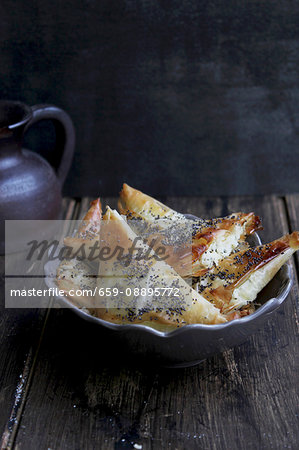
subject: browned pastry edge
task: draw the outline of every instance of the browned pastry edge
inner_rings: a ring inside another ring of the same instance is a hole
[[[246,281],[254,271],[258,270],[278,256],[283,254],[286,250],[291,248],[295,251],[299,249],[299,232],[295,231],[293,233],[284,236],[267,244],[266,244],[238,252],[224,259],[218,263],[217,267],[212,270],[207,276],[217,278],[222,280],[222,284],[214,289],[209,286],[201,291],[202,295],[221,309],[230,302],[234,290]]]
[[[184,216],[179,213],[173,210],[152,197],[124,183],[119,197],[118,204],[118,209],[121,214],[125,215],[129,218],[145,218],[143,213],[148,214],[153,218],[159,219],[164,217],[166,213],[167,214],[178,216]]]
[[[244,241],[247,236],[258,230],[262,229],[260,218],[252,212],[248,213],[237,212],[223,218],[213,219],[205,222],[207,223],[197,231],[192,240],[192,252],[193,272],[193,276],[200,276],[207,272],[208,269],[204,267],[200,268],[200,260],[202,256],[208,249],[210,245],[219,233],[223,230],[232,231],[234,227],[238,225],[243,226],[245,225],[245,231],[240,238],[240,242]]]
[[[102,209],[100,200],[99,198],[91,202],[90,207],[88,211],[80,223],[79,228],[74,237],[69,236],[64,238],[64,245],[72,248],[73,253],[79,250],[82,245],[88,245],[90,248],[98,238],[101,223],[102,213]]]
[[[151,308],[150,310],[142,308],[135,312],[133,308],[111,308],[107,310],[103,308],[99,309],[98,316],[106,320],[122,323],[136,323],[154,321],[161,324],[168,324],[174,326],[181,326],[190,323],[222,323],[227,321],[221,314],[219,310],[195,291],[191,289],[181,277],[169,266],[165,262],[160,266],[153,260],[150,265],[154,272],[152,272],[153,279],[160,275],[162,286],[165,282],[169,288],[169,279],[175,279],[175,285],[182,289],[187,289],[192,297],[189,304],[188,302],[164,306],[166,308]],[[110,220],[108,228],[102,225],[101,232],[101,245],[113,249],[119,246],[126,251],[131,247],[133,241],[136,236],[129,226],[121,217],[117,212],[107,208],[107,212],[103,215],[103,221]],[[108,259],[101,264],[99,276],[111,277],[117,257],[115,253],[114,258]],[[141,241],[140,245],[146,252],[149,247]],[[166,269],[161,272],[162,266],[164,270],[164,263]],[[170,278],[164,274],[165,270]],[[154,271],[157,266],[157,272]],[[100,284],[100,277],[98,281]]]
[[[214,239],[224,230],[232,232],[236,225],[245,226],[245,230],[239,240],[244,242],[247,236],[262,228],[260,218],[252,212],[248,213],[237,212],[223,218],[218,218],[204,221],[198,225],[198,231],[192,236],[192,255],[185,255],[186,263],[169,249],[167,251],[169,257],[167,262],[175,268],[181,276],[201,276],[210,269],[201,264],[201,257],[209,248]],[[181,215],[172,210],[151,197],[136,189],[124,184],[120,194],[118,206],[120,212],[129,218],[142,218],[146,220],[147,216],[151,216],[151,218],[162,218],[165,213],[172,212],[180,217]],[[154,249],[158,246],[161,240],[156,235]],[[192,260],[192,268],[190,263]]]

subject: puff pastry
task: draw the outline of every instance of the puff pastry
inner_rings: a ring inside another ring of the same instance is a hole
[[[84,292],[95,289],[96,285],[95,269],[97,273],[97,267],[91,268],[86,259],[82,261],[70,256],[70,258],[62,260],[58,268],[56,282],[59,289],[63,290],[67,297],[78,306],[90,308],[94,308],[94,298],[89,294]],[[81,222],[74,236],[69,236],[64,238],[64,246],[71,248],[71,255],[79,252],[82,247],[86,250],[94,244],[99,239],[102,211],[100,199],[99,198],[91,202],[91,206]],[[76,291],[80,291],[84,295],[77,296]]]
[[[77,252],[83,245],[88,246],[92,246],[99,237],[100,225],[101,224],[102,210],[100,199],[99,198],[91,202],[91,206],[81,222],[77,231],[73,237],[69,236],[64,239],[64,245],[72,248],[73,253]]]
[[[221,310],[223,314],[228,314],[243,307],[252,302],[256,299],[257,295],[269,282],[283,265],[299,247],[299,232],[293,232],[292,234],[284,236],[270,243],[238,252],[220,261],[210,272],[203,276],[198,278],[198,289],[205,298],[213,303]]]
[[[158,329],[170,329],[192,323],[218,324],[249,314],[254,310],[253,303],[259,293],[274,276],[281,267],[299,247],[299,232],[294,232],[270,243],[249,249],[244,238],[260,227],[260,219],[253,214],[236,213],[221,219],[199,220],[192,223],[191,247],[189,253],[176,255],[169,252],[169,258],[165,261],[157,256],[157,245],[148,246],[146,238],[137,235],[132,228],[133,224],[108,207],[103,217],[100,199],[93,201],[74,236],[65,238],[63,242],[75,252],[83,246],[92,247],[96,242],[101,250],[110,249],[110,256],[91,263],[74,257],[62,261],[57,270],[57,285],[76,306],[86,308],[92,314],[114,323],[130,323],[148,325]],[[188,219],[154,199],[124,184],[119,203],[120,211],[130,218],[142,218],[150,235],[155,233],[163,239],[169,234],[176,234],[174,224],[185,224]],[[176,288],[179,295],[157,296],[148,293],[149,286],[153,290],[161,288]],[[119,288],[119,295],[113,298],[98,293],[103,288]],[[147,290],[146,294],[134,294],[134,287]],[[153,225],[160,218],[165,220],[157,230]],[[189,278],[192,274],[193,288],[183,276]],[[114,249],[122,250],[121,258]],[[125,293],[126,288],[130,288],[130,294]],[[75,290],[80,290],[81,294],[77,296]],[[191,267],[187,264],[191,256]],[[83,290],[88,291],[86,295],[82,294]]]
[[[247,214],[239,212],[223,218],[212,219],[203,223],[198,225],[192,240],[192,251],[193,255],[192,262],[193,276],[199,276],[205,273],[209,269],[218,264],[219,261],[229,255],[239,247],[249,247],[245,240],[249,235],[261,228],[261,223],[259,217],[252,212]]]
[[[199,276],[205,273],[223,258],[230,255],[234,250],[241,246],[248,247],[248,245],[245,241],[246,237],[255,231],[261,228],[261,222],[258,216],[251,212],[247,214],[239,212],[223,218],[219,218],[208,220],[198,219],[200,220],[192,222],[192,254],[192,264],[189,263],[190,259],[190,255],[185,255],[185,262],[173,255],[169,252],[168,264],[172,265],[181,276]],[[165,228],[171,226],[171,220],[180,224],[190,224],[190,221],[183,215],[171,209],[149,196],[125,184],[124,183],[118,204],[119,211],[129,219],[142,219],[147,222],[151,222],[160,219],[168,219],[165,223]],[[155,239],[155,245],[159,245],[160,239]],[[163,225],[163,220],[159,220],[159,226]],[[146,241],[152,241],[152,237]]]
[[[134,241],[136,246],[132,256],[129,267],[115,257],[100,262],[100,266],[98,282],[100,287],[111,287],[120,286],[123,292],[127,287],[147,288],[151,285],[152,289],[164,287],[170,288],[175,287],[180,295],[160,298],[148,295],[135,297],[118,296],[117,300],[112,301],[110,297],[105,307],[103,303],[103,298],[99,298],[96,306],[100,306],[97,313],[101,318],[118,323],[152,323],[153,326],[160,325],[180,326],[192,323],[205,323],[209,324],[222,323],[226,321],[225,317],[221,314],[219,309],[194,290],[176,273],[174,269],[156,257],[155,253],[141,238],[136,245],[136,235],[125,220],[116,211],[108,207],[102,221],[109,221],[109,226],[102,225],[100,238],[101,246],[113,249],[119,246],[128,254]],[[147,259],[142,261],[135,256],[141,252],[147,255]]]
[[[76,305],[81,308],[87,308],[90,312],[94,312],[95,302],[94,296],[90,292],[95,290],[96,286],[96,277],[92,274],[91,274],[89,266],[82,261],[78,261],[77,259],[69,259],[71,260],[64,259],[60,264],[57,271],[56,284],[60,290],[64,291],[64,295]],[[80,295],[76,294],[79,290]]]
[[[164,219],[186,221],[186,219],[184,215],[175,211],[153,198],[135,189],[124,183],[123,186],[118,203],[118,208],[121,214],[125,215],[129,218],[137,218],[149,221],[160,219]]]

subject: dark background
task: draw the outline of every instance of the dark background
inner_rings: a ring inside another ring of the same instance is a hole
[[[299,123],[298,36],[299,11],[298,2],[286,0],[240,2],[236,0],[219,1],[165,0],[94,0],[74,1],[42,0],[26,1],[0,0],[0,94],[2,98],[19,99],[29,104],[48,102],[66,109],[73,119],[77,133],[76,152],[72,168],[64,188],[66,194],[73,196],[92,195],[116,195],[124,181],[155,195],[206,195],[259,194],[299,191],[298,175],[299,165],[298,136]],[[42,153],[50,159],[54,136],[51,126],[41,125],[26,138],[27,145],[42,149]]]

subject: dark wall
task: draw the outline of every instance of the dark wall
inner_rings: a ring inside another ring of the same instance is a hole
[[[20,99],[30,104],[45,102],[53,103],[67,110],[73,118],[77,133],[76,153],[70,174],[65,185],[67,195],[114,195],[124,181],[155,195],[235,194],[299,191],[298,108],[299,99],[298,58],[299,40],[298,35],[299,11],[298,2],[286,0],[260,0],[244,2],[237,0],[159,0],[76,0],[38,0],[28,1],[0,0],[0,93],[3,98]],[[26,141],[43,149],[43,153],[49,156],[53,137],[51,127],[40,127],[39,144],[33,131]]]

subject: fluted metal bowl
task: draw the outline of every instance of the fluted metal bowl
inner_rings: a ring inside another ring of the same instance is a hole
[[[93,316],[83,309],[77,307],[65,297],[55,297],[61,306],[72,310],[83,319],[106,329],[108,334],[112,333],[114,337],[119,338],[129,351],[138,356],[149,358],[155,362],[167,367],[185,367],[194,365],[207,358],[217,353],[222,352],[243,342],[260,328],[281,305],[287,297],[292,285],[292,272],[291,267],[287,262],[279,271],[271,281],[259,294],[256,301],[260,305],[251,315],[222,324],[213,325],[199,324],[186,325],[169,332],[162,332],[148,326],[136,324],[115,324]],[[55,278],[59,260],[46,262],[44,269],[46,275],[45,280],[48,287],[56,287]],[[249,245],[254,246],[261,244],[259,236],[255,233],[248,238]],[[195,216],[185,215],[194,220]]]

